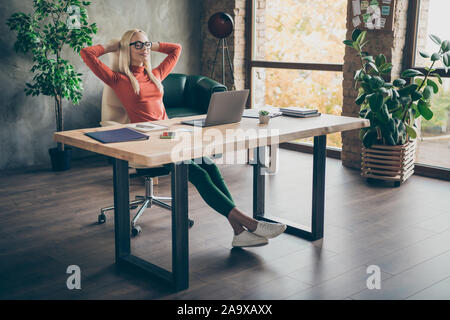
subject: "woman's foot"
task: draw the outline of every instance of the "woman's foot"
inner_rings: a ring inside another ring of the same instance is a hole
[[[258,221],[252,218],[245,215],[245,214],[235,207],[235,208],[232,209],[228,215],[228,220],[234,231],[235,235],[239,234],[245,230],[247,230],[251,232],[255,231],[257,226]]]
[[[252,233],[255,235],[269,239],[273,238],[281,234],[287,229],[287,225],[280,223],[271,223],[262,221],[258,221],[256,228]]]
[[[268,242],[267,238],[262,237],[244,230],[240,233],[234,236],[232,243],[233,248],[234,247],[250,247],[263,246],[268,244]]]

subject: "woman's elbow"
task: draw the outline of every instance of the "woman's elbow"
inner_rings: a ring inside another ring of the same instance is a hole
[[[182,45],[178,43],[176,43],[176,52],[179,56],[181,53],[182,49]]]
[[[86,48],[82,48],[80,51],[80,55],[84,62],[85,61],[87,60],[88,53],[87,46]]]

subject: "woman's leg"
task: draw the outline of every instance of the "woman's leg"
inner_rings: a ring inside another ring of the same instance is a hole
[[[204,169],[194,162],[192,160],[188,168],[188,178],[190,182],[194,185],[206,203],[215,210],[224,216],[228,218],[228,215],[235,206],[234,202],[220,189],[216,185],[213,181],[209,173]]]
[[[199,165],[201,168],[207,171],[212,181],[216,186],[218,188],[232,201],[234,202],[234,201],[227,187],[223,177],[221,174],[219,169],[215,163],[208,157],[204,157],[203,156],[202,161]]]
[[[251,232],[255,231],[257,226],[258,221],[246,215],[235,206],[226,216],[236,235],[240,233],[245,230],[244,227]],[[202,161],[199,165],[201,168],[207,171],[211,179],[218,189],[219,188],[232,202],[233,200],[231,194],[228,189],[217,165],[208,157],[203,157]]]
[[[247,229],[250,232],[254,232],[257,228],[260,222],[246,215],[241,211],[239,210],[231,199],[231,196],[224,182],[219,170],[215,164],[206,164],[208,171],[193,161],[188,166],[188,179],[196,188],[206,203],[215,210],[227,218],[234,231],[235,235],[238,235]],[[225,193],[213,182],[213,178],[219,186],[224,189]]]

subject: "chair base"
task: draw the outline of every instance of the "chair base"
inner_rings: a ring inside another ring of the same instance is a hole
[[[141,206],[134,217],[131,222],[131,232],[132,236],[136,236],[140,234],[142,230],[138,224],[137,226],[137,221],[146,209],[151,207],[152,205],[156,205],[160,207],[172,211],[172,206],[163,201],[172,201],[172,197],[167,197],[155,196],[153,193],[153,179],[148,176],[144,176],[145,182],[145,187],[146,191],[145,196],[136,196],[136,199],[130,202],[130,209],[134,209],[141,205]],[[98,218],[99,225],[106,222],[106,217],[105,213],[108,211],[114,210],[114,206],[109,206],[101,209],[101,212]],[[188,218],[189,222],[189,228],[193,227],[194,221]]]

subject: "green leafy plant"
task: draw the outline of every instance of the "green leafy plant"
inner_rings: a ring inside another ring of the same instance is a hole
[[[67,99],[78,105],[83,92],[81,73],[77,73],[68,60],[63,59],[61,55],[63,48],[67,45],[78,53],[86,45],[92,45],[92,35],[98,31],[95,22],[89,25],[87,11],[90,2],[71,0],[33,0],[34,11],[30,14],[20,12],[14,13],[7,21],[10,31],[17,31],[17,39],[14,45],[15,51],[32,55],[33,65],[30,71],[34,75],[31,83],[26,83],[25,94],[36,96],[41,94],[55,98],[55,107],[56,127],[57,131],[63,131],[62,99]],[[63,145],[58,142],[58,149],[64,149]]]
[[[354,78],[356,87],[359,93],[355,103],[361,106],[360,117],[370,119],[370,127],[361,129],[360,137],[365,147],[370,148],[373,144],[398,145],[406,143],[409,138],[417,138],[417,128],[414,121],[421,116],[427,120],[432,119],[431,101],[432,95],[438,93],[439,87],[432,77],[442,84],[442,79],[433,67],[437,61],[442,61],[447,73],[450,63],[450,40],[443,41],[433,34],[429,37],[439,46],[439,50],[431,55],[425,52],[420,52],[420,56],[431,59],[431,66],[426,68],[426,74],[414,69],[404,70],[401,74],[402,79],[396,79],[388,83],[383,77],[392,71],[392,64],[388,62],[383,54],[379,54],[375,57],[364,51],[363,47],[369,43],[366,39],[366,31],[355,29],[352,33],[352,40],[344,40],[344,44],[354,49],[360,58],[362,68],[356,71]],[[415,78],[413,82],[404,80]]]
[[[264,110],[260,110],[259,113],[259,115],[264,116],[270,115],[269,114],[269,112]]]

